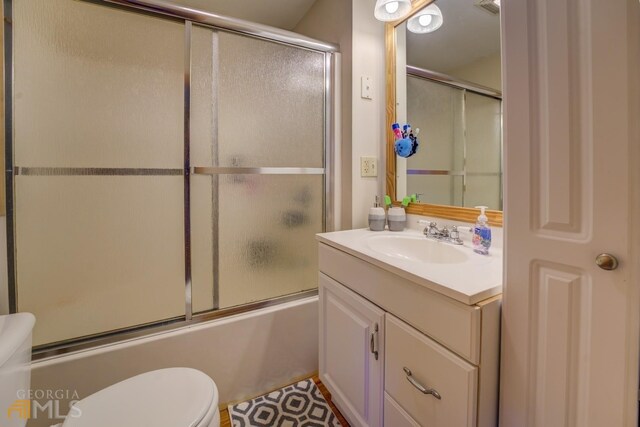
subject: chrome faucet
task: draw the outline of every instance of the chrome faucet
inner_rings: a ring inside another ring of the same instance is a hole
[[[446,225],[439,229],[436,222],[430,221],[419,220],[418,223],[428,225],[424,228],[423,233],[427,238],[429,238],[448,243],[462,246],[463,242],[460,238],[459,232],[457,226],[452,226],[450,230]]]

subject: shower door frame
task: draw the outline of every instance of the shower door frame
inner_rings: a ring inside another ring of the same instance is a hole
[[[185,25],[184,111],[184,169],[92,168],[26,168],[14,167],[13,154],[14,135],[13,128],[13,63],[12,9],[13,0],[3,0],[4,12],[4,46],[5,168],[8,294],[10,314],[17,312],[17,298],[15,236],[14,178],[17,174],[34,175],[184,175],[185,315],[82,337],[70,339],[35,347],[33,353],[35,360],[134,338],[210,320],[250,311],[317,295],[317,288],[223,309],[214,308],[210,311],[194,314],[192,304],[190,197],[190,176],[195,173],[210,174],[238,173],[264,175],[303,174],[324,175],[323,225],[323,231],[333,231],[334,217],[333,211],[335,188],[334,176],[335,136],[334,121],[337,74],[335,69],[339,47],[335,44],[324,42],[281,29],[172,4],[161,0],[82,0],[101,5],[175,20]],[[190,132],[191,64],[191,31],[194,24],[216,30],[234,33],[324,54],[324,91],[323,168],[272,167],[264,168],[207,168],[195,167],[190,164]]]

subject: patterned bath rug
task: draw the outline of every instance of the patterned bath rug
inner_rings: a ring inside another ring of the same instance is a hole
[[[340,423],[312,379],[308,379],[247,401],[228,406],[232,427],[340,427]]]

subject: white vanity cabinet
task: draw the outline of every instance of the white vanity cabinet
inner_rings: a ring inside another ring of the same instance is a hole
[[[319,238],[320,348],[320,378],[327,387],[335,404],[353,426],[497,427],[499,354],[500,295],[496,295],[472,304],[464,303],[426,287],[412,278],[372,260],[333,246]]]

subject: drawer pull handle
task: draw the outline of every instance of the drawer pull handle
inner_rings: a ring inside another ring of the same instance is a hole
[[[434,396],[436,399],[441,400],[441,396],[436,390],[431,388],[427,388],[422,385],[413,378],[411,370],[406,367],[402,367],[406,375],[407,380],[417,389],[422,393],[425,394]]]

